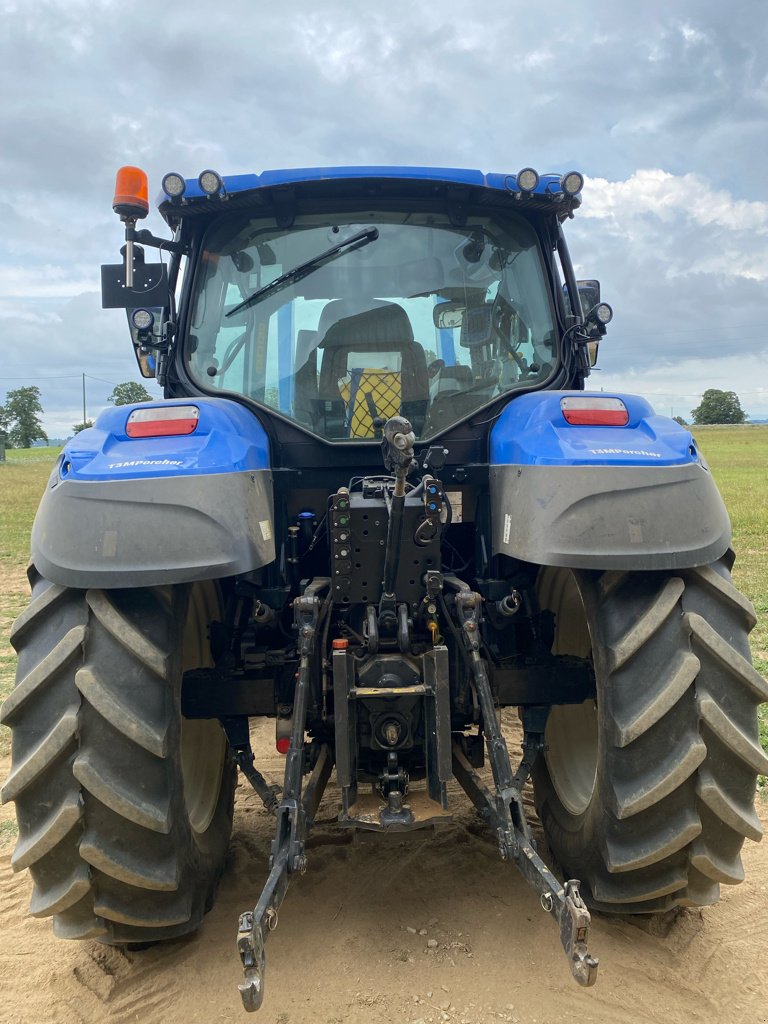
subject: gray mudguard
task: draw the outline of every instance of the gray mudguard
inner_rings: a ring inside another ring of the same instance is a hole
[[[273,500],[271,472],[264,470],[239,472],[102,481],[59,479],[55,471],[37,512],[32,533],[32,558],[39,572],[55,583],[69,587],[138,587],[219,578],[254,570],[274,560]]]
[[[491,504],[493,515],[493,551],[537,564],[598,569],[675,569],[707,564],[722,556],[731,541],[731,526],[725,506],[710,473],[700,462],[670,466],[603,466],[502,465],[491,468]]]

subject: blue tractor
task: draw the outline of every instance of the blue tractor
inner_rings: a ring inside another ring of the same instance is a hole
[[[751,663],[747,638],[755,611],[731,584],[730,524],[722,500],[691,434],[635,396],[584,389],[611,312],[596,281],[577,281],[561,226],[580,206],[582,175],[484,174],[473,170],[391,167],[301,169],[223,177],[208,169],[195,180],[166,174],[160,205],[171,239],[136,227],[148,211],[146,175],[131,167],[119,171],[114,206],[126,226],[123,260],[101,269],[104,306],[126,309],[140,370],[163,386],[165,399],[109,409],[67,444],[50,478],[32,531],[31,603],[13,626],[19,681],[1,711],[13,734],[13,765],[2,798],[16,801],[20,837],[12,861],[33,874],[32,915],[52,917],[55,935],[129,945],[173,938],[196,930],[213,901],[227,853],[238,769],[277,818],[268,876],[254,909],[241,914],[237,935],[246,1010],[262,1005],[265,943],[292,875],[306,870],[306,838],[334,769],[340,829],[397,834],[450,822],[449,782],[460,782],[497,841],[500,855],[517,866],[555,920],[572,973],[583,986],[595,982],[598,963],[588,950],[589,912],[646,914],[716,902],[720,884],[740,882],[742,841],[762,834],[753,805],[756,774],[768,770],[758,739],[756,709],[768,690]],[[255,767],[248,721],[262,715],[275,719],[277,747],[286,757],[283,787],[277,794]],[[529,778],[548,845],[565,882],[537,854],[521,793]],[[511,760],[499,719],[502,707],[519,708],[523,753]],[[155,263],[144,259],[153,246],[168,255]]]

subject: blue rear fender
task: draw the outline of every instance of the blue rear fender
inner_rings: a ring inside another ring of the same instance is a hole
[[[196,398],[119,406],[102,411],[93,427],[81,432],[67,443],[55,467],[38,510],[32,533],[32,557],[39,571],[53,582],[72,587],[132,587],[218,578],[257,569],[275,559],[272,482],[268,437],[258,419],[238,403],[218,398]],[[189,412],[185,435],[129,436],[129,419],[134,411],[151,415],[151,410]]]
[[[656,415],[645,398],[614,392],[548,391],[519,396],[506,407],[491,430],[490,445],[493,551],[538,564],[601,569],[675,569],[710,563],[720,557],[730,544],[731,526],[722,499],[690,432],[672,419]],[[563,400],[577,398],[587,411],[591,400],[617,399],[626,411],[626,424],[574,423],[566,419]]]

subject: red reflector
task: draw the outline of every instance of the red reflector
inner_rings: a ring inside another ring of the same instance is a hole
[[[563,410],[564,417],[568,423],[576,425],[613,425],[624,426],[628,421],[628,415],[626,411],[590,410]]]
[[[620,399],[594,396],[570,397],[561,399],[561,409],[566,422],[572,425],[604,425],[623,426],[627,424],[629,419],[628,412],[624,403]]]
[[[276,748],[279,753],[283,755],[287,754],[290,748],[290,737],[281,737],[276,740]]]
[[[133,410],[129,415],[126,426],[126,434],[130,437],[136,438],[187,435],[194,432],[199,422],[199,409],[195,406],[185,405],[183,406],[155,407]]]

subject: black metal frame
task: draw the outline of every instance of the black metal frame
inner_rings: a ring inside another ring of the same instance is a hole
[[[524,756],[514,774],[496,713],[495,700],[481,650],[480,616],[483,598],[460,579],[432,571],[424,583],[433,597],[448,590],[454,599],[452,613],[443,599],[443,615],[450,615],[461,642],[479,712],[494,784],[488,789],[474,768],[458,736],[452,740],[448,651],[441,643],[422,654],[421,682],[410,686],[359,687],[355,662],[345,647],[332,651],[335,758],[341,797],[340,824],[369,830],[396,831],[432,824],[448,809],[447,783],[455,777],[495,833],[501,858],[513,862],[539,895],[542,908],[556,919],[562,944],[574,979],[584,987],[596,982],[598,962],[588,951],[590,916],[574,879],[561,884],[537,853],[523,807],[522,788],[543,748],[548,706],[529,707],[524,716]],[[302,778],[306,765],[305,737],[312,665],[323,658],[318,636],[322,614],[329,601],[321,602],[319,595],[330,587],[328,578],[312,581],[293,604],[300,662],[293,703],[293,726],[270,861],[270,874],[255,908],[240,916],[237,942],[245,977],[239,988],[245,1009],[252,1012],[261,1006],[264,998],[265,944],[269,932],[275,928],[291,875],[306,870],[306,837],[331,772],[334,756],[328,743],[320,744],[309,781],[302,794]],[[392,779],[392,788],[382,794],[386,801],[376,814],[358,812],[358,751],[357,702],[360,697],[382,701],[407,695],[421,699],[425,705],[427,790],[436,812],[422,814],[419,822],[405,800],[407,788],[395,754],[389,754],[387,779]],[[241,745],[234,756],[269,808],[275,801]]]

